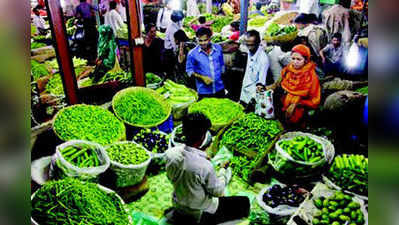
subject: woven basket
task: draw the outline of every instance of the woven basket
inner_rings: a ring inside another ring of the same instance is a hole
[[[123,121],[127,124],[131,126],[143,128],[150,128],[155,127],[161,124],[166,121],[169,117],[171,113],[172,108],[169,102],[165,101],[165,99],[159,94],[155,91],[151,89],[142,87],[129,87],[131,88],[127,88],[120,91],[113,97],[112,102],[112,107],[115,114],[119,119]],[[136,124],[130,122],[121,117],[115,109],[115,103],[118,99],[123,97],[124,96],[132,94],[139,93],[139,92],[146,93],[152,96],[161,104],[163,108],[166,113],[166,116],[157,122],[153,124],[148,125]]]
[[[59,139],[63,141],[70,141],[61,137],[58,133],[54,126],[54,123],[59,115],[63,113],[66,109],[68,109],[79,106],[84,105],[88,106],[85,104],[77,104],[72,106],[66,107],[57,112],[55,116],[52,124],[52,128],[54,132]],[[116,139],[111,142],[122,141],[126,139],[126,129],[124,125],[123,126],[123,131],[120,137],[116,138],[114,138]],[[87,140],[89,141],[98,142],[95,140]],[[111,111],[110,113],[112,114]],[[106,110],[105,108],[104,110]]]
[[[287,34],[275,36],[270,36],[266,35],[264,36],[264,40],[269,43],[276,42],[276,41],[281,42],[289,42],[295,40],[298,34],[298,31]]]

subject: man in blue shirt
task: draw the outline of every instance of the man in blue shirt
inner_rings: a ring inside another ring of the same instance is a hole
[[[207,97],[216,97],[221,98],[225,97],[225,93],[224,86],[222,78],[222,73],[224,73],[224,64],[222,48],[220,45],[211,43],[210,40],[212,33],[210,29],[205,27],[199,28],[196,34],[198,41],[199,45],[190,51],[188,54],[186,66],[186,71],[190,77],[193,76],[195,77],[197,90],[200,99]]]

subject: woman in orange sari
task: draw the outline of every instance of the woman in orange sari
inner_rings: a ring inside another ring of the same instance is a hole
[[[282,110],[285,114],[286,121],[290,124],[296,124],[301,121],[306,110],[311,109],[315,109],[320,105],[321,91],[318,77],[315,71],[316,64],[309,60],[311,55],[310,50],[307,46],[301,44],[296,46],[292,49],[291,58],[291,63],[284,68],[281,72],[281,78],[274,84],[267,88],[276,89],[277,87],[281,87],[285,93],[282,97]]]

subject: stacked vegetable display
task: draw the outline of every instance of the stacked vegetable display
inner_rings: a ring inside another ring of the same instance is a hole
[[[225,41],[229,39],[228,38],[221,35],[220,33],[218,33],[214,34],[211,38],[211,42],[214,43],[220,43]]]
[[[306,136],[298,136],[290,140],[284,140],[278,143],[279,146],[295,160],[299,161],[308,162],[312,163],[320,161],[323,157],[324,153],[323,152],[323,148],[321,144]]]
[[[65,160],[72,164],[81,168],[94,167],[101,165],[96,152],[96,151],[89,146],[69,146],[60,151]]]
[[[368,194],[368,159],[361,155],[348,155],[344,154],[341,156],[337,156],[334,161],[328,173],[328,178],[330,178],[333,183],[346,190],[362,195],[367,196]]]
[[[33,78],[35,81],[40,78],[46,76],[50,74],[46,66],[45,65],[38,62],[34,60],[31,60],[31,71]]]
[[[111,145],[106,149],[109,156],[111,160],[119,163],[125,165],[137,165],[142,163],[148,160],[150,156],[149,155],[144,148],[137,144],[128,142],[124,143],[123,142],[121,143],[116,143]]]
[[[84,105],[76,105],[74,106],[68,107],[58,112],[55,118],[53,126],[55,132],[63,141],[72,140],[84,140],[96,142],[100,144],[108,144],[125,138],[125,129],[124,124],[120,121],[109,111],[98,106]]]
[[[113,192],[109,193],[99,188],[97,184],[76,180],[72,178],[68,178],[57,181],[50,181],[40,188],[33,196],[31,212],[32,218],[39,224],[68,224],[72,225],[85,224],[90,224],[107,225],[111,224],[118,225],[129,225],[129,218],[120,199]]]
[[[277,137],[282,131],[283,129],[278,121],[272,120],[267,120],[253,113],[249,113],[244,116],[232,124],[230,128],[225,131],[220,142],[220,146],[225,146],[230,150],[234,151],[236,156],[234,156],[230,164],[233,168],[233,173],[237,174],[245,180],[247,180],[250,173],[256,166],[259,158],[263,156],[265,151],[267,151],[272,145]]]
[[[302,192],[301,191],[297,185],[281,187],[279,184],[275,184],[266,192],[264,194],[262,199],[267,205],[273,208],[274,208],[280,205],[286,205],[294,207],[298,207],[305,199]]]
[[[360,204],[352,200],[352,197],[341,192],[336,192],[334,195],[328,198],[321,197],[313,201],[314,205],[319,209],[314,215],[312,222],[313,225],[339,225],[343,224],[354,225],[363,225],[365,221],[363,213],[360,208]]]
[[[47,46],[45,43],[33,42],[31,44],[31,49],[35,49]]]
[[[196,92],[190,89],[183,85],[179,84],[176,83],[168,79],[164,82],[164,86],[163,86],[156,90],[158,93],[166,97],[168,101],[173,106],[189,103],[191,103],[197,100],[197,96]]]
[[[284,35],[292,33],[297,31],[297,27],[296,29],[295,25],[287,25],[287,26],[276,24],[278,23],[272,23],[268,28],[266,32],[266,34],[273,37],[274,36]]]
[[[270,17],[268,16],[258,16],[253,18],[248,21],[248,26],[251,27],[260,27],[264,26],[264,24],[268,21]]]
[[[193,104],[189,107],[189,113],[199,112],[202,113],[210,119],[212,124],[212,130],[216,130],[221,127],[228,124],[234,120],[238,118],[243,115],[243,107],[239,104],[232,101],[228,99],[212,98],[205,98],[200,101]]]
[[[163,101],[163,97],[151,89],[134,87],[132,88],[124,89],[116,94],[113,99],[113,109],[117,116],[127,123],[133,126],[142,127],[153,127],[158,125],[164,121],[169,117],[171,110],[169,103]]]
[[[158,130],[154,131],[152,131],[149,129],[141,129],[140,132],[133,137],[133,141],[144,146],[146,149],[154,153],[164,153],[168,148],[168,136],[162,133]]]

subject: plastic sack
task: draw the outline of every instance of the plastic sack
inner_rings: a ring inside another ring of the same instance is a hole
[[[257,196],[257,201],[259,206],[264,209],[267,213],[276,215],[281,216],[289,216],[295,213],[298,208],[300,207],[295,207],[287,205],[279,205],[274,208],[271,207],[266,204],[263,200],[263,195],[271,189],[274,184],[278,185],[281,187],[285,187],[286,185],[277,182],[267,187],[263,188]]]
[[[52,157],[50,168],[50,178],[64,178],[65,176],[70,177],[75,177],[84,180],[97,181],[99,175],[107,170],[110,165],[110,160],[104,148],[100,145],[96,143],[82,140],[71,140],[60,145],[56,147],[56,153]],[[69,162],[65,159],[61,153],[62,150],[70,146],[74,146],[78,147],[83,145],[93,147],[93,149],[97,154],[99,161],[101,165],[97,167],[81,168],[74,165]]]
[[[116,177],[115,183],[116,187],[124,187],[136,185],[142,181],[144,177],[149,164],[150,164],[152,158],[152,154],[146,149],[140,145],[135,142],[131,141],[124,141],[122,142],[117,142],[112,144],[116,144],[133,143],[135,144],[142,147],[147,153],[149,157],[146,161],[140,164],[136,165],[125,165],[111,160],[111,164],[110,166],[111,170],[115,173]],[[108,146],[104,149],[106,149],[110,146]]]
[[[332,190],[328,188],[325,184],[318,182],[314,188],[311,192],[311,193],[300,206],[298,210],[293,214],[287,224],[288,225],[299,225],[292,219],[296,216],[298,216],[308,224],[310,225],[312,224],[313,216],[317,211],[319,211],[316,207],[313,202],[313,200],[322,197],[329,198],[335,194],[336,190]],[[364,201],[356,197],[353,197],[352,200],[360,204],[361,208],[360,208],[363,213],[365,221],[364,225],[368,225],[368,213],[366,209]]]
[[[224,145],[211,160],[211,162],[214,168],[218,168],[222,167],[229,162],[232,157],[233,159],[233,153],[231,153]]]
[[[275,146],[275,150],[269,156],[269,164],[278,172],[284,175],[290,175],[294,176],[298,178],[303,178],[310,177],[316,174],[321,171],[322,167],[327,163],[331,163],[333,159],[335,151],[333,145],[327,140],[321,137],[307,133],[297,132],[292,132],[286,134],[282,136]],[[317,162],[313,163],[306,162],[300,161],[295,160],[278,145],[283,140],[291,139],[297,136],[307,136],[322,145],[323,150],[324,154],[324,158]]]
[[[269,91],[261,92],[257,92],[256,95],[255,99],[256,103],[255,108],[255,114],[256,114],[266,119],[272,119],[276,116],[274,115],[273,96],[273,91],[271,90],[267,90]]]

